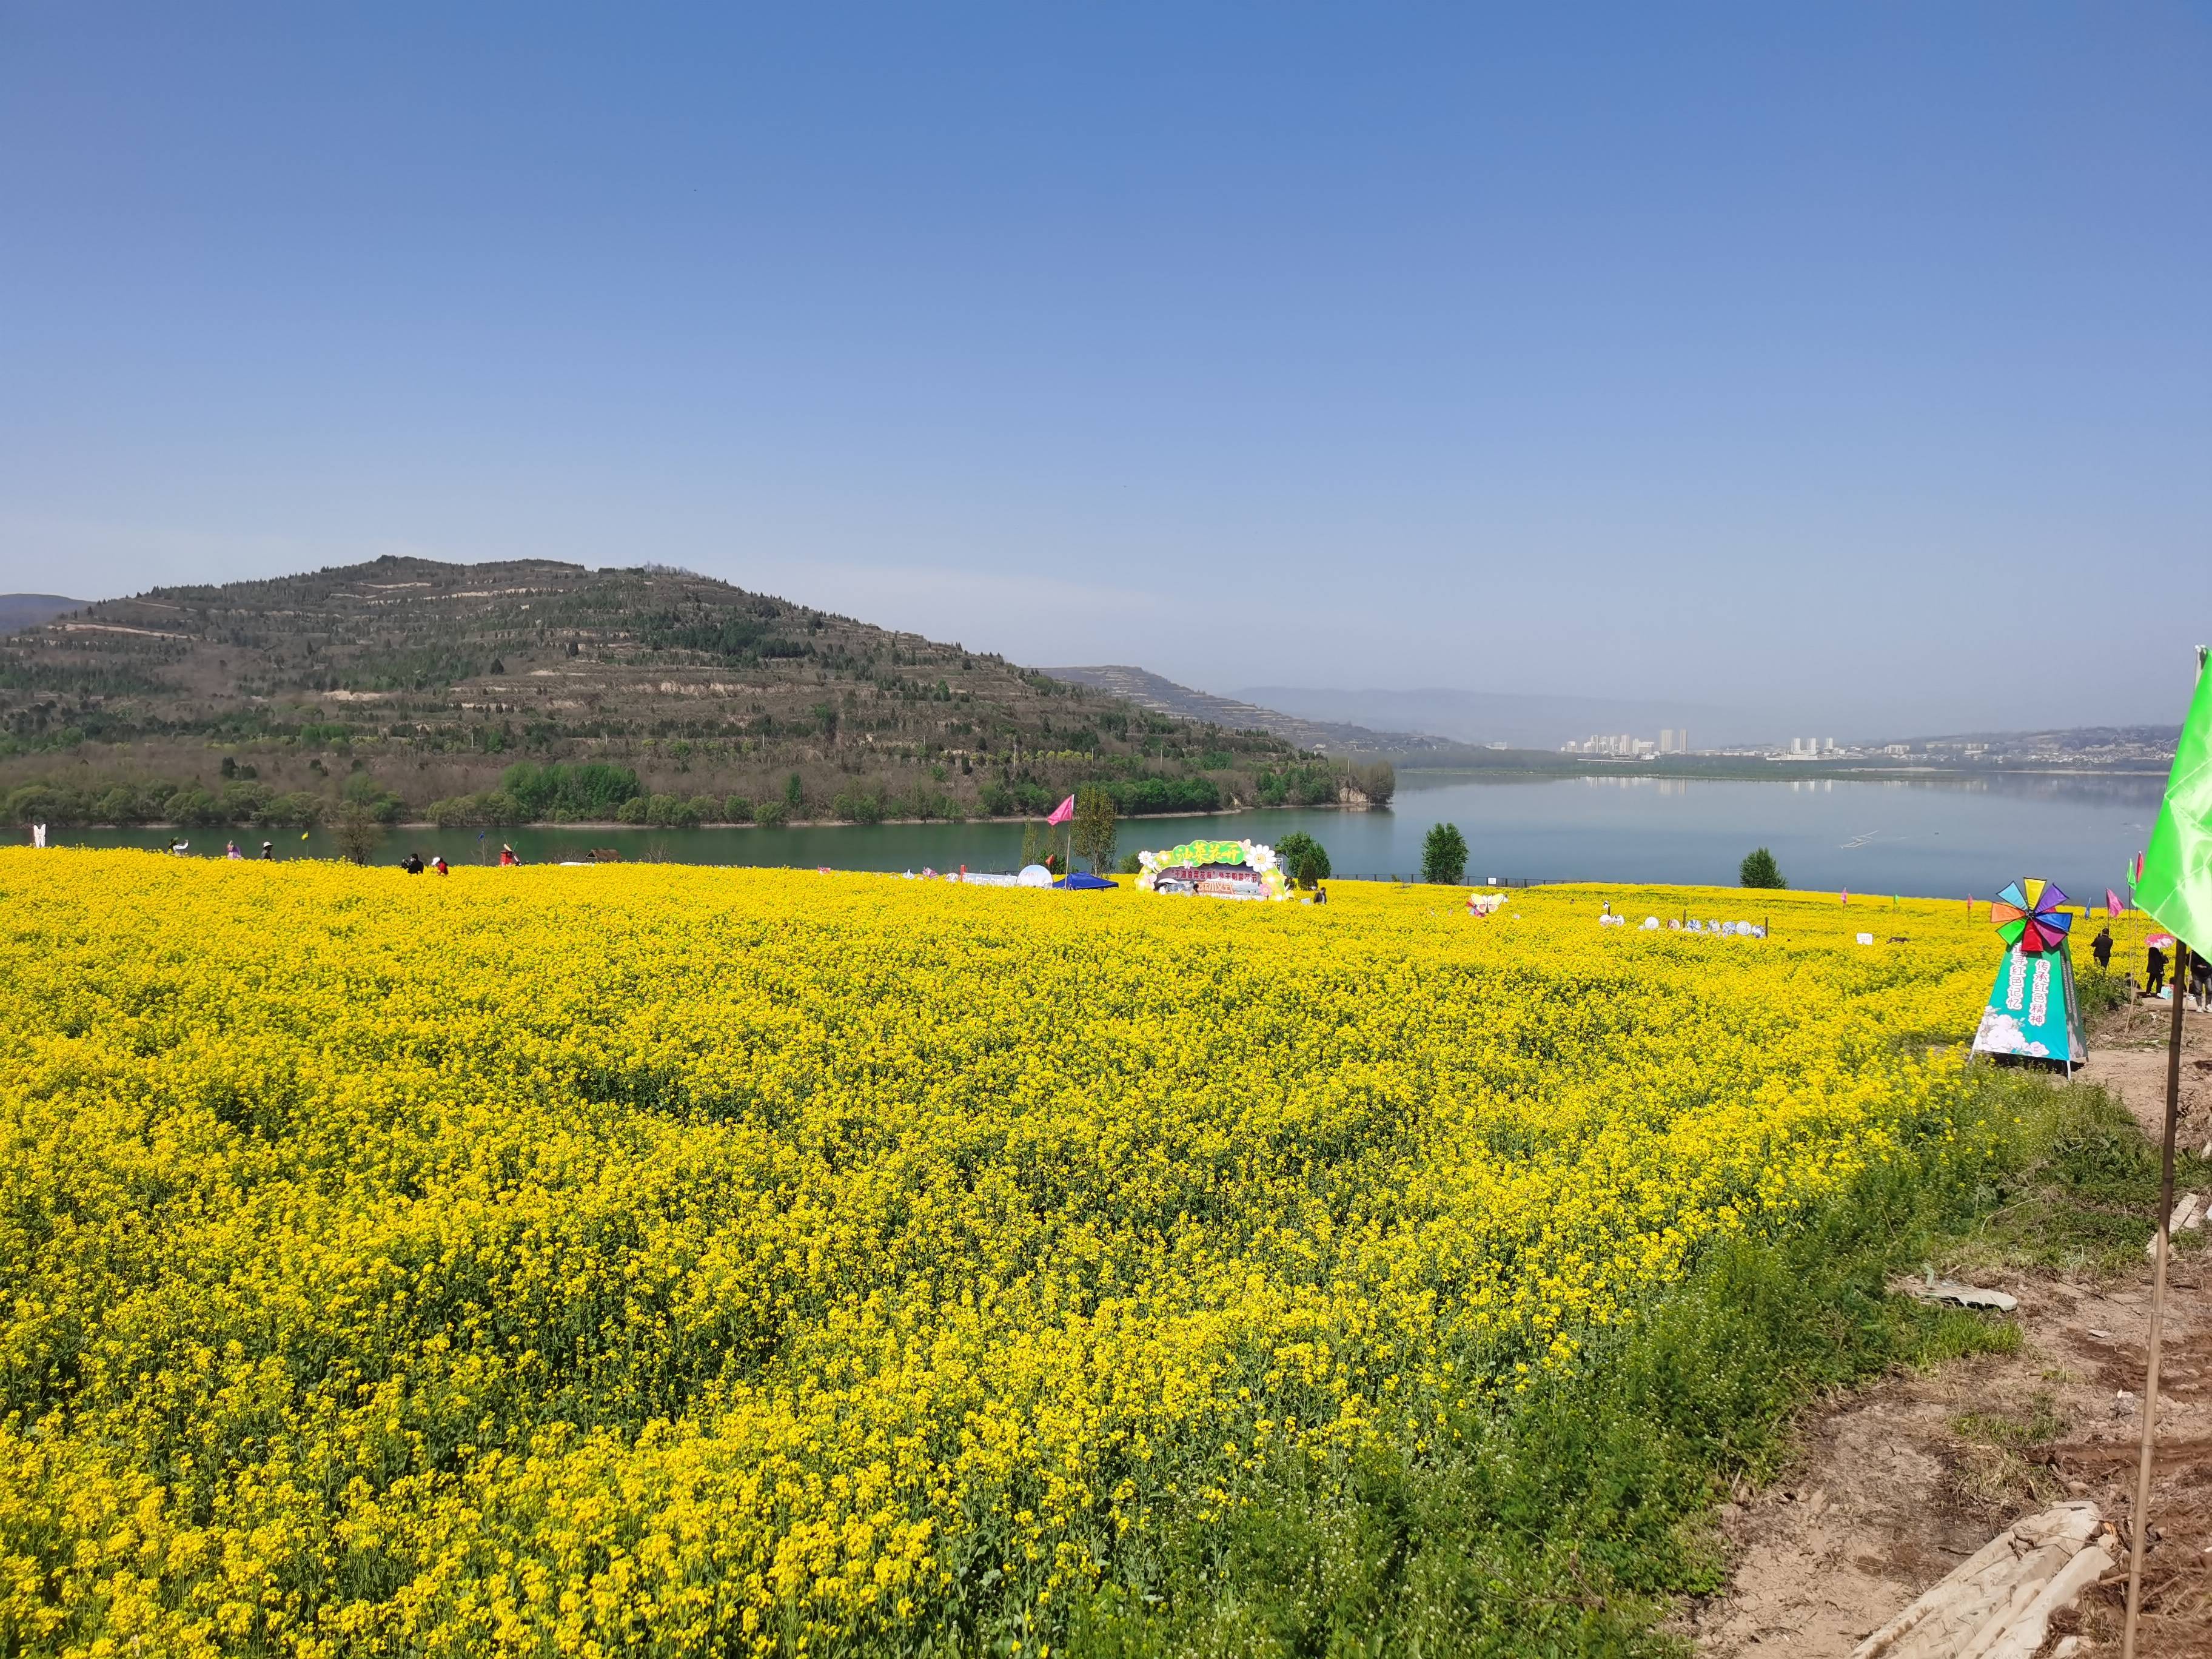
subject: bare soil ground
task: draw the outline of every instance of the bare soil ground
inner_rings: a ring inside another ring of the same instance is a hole
[[[1674,1628],[1717,1659],[1764,1652],[1838,1659],[2014,1519],[2064,1497],[2089,1497],[2104,1510],[2122,1565],[2052,1630],[2086,1637],[2087,1654],[2118,1654],[2147,1352],[2151,1269],[2112,1276],[1978,1275],[2020,1297],[2021,1351],[1974,1358],[1928,1374],[1903,1376],[1825,1403],[1802,1424],[1798,1455],[1780,1480],[1724,1506],[1721,1528],[1734,1565],[1729,1589],[1688,1607]],[[2212,1299],[2206,1295],[2207,1256],[2183,1253],[2169,1272],[2157,1467],[2139,1654],[2174,1659],[2212,1656]],[[2154,1139],[2164,1106],[2166,1006],[2115,1015],[2100,1030],[2087,1076],[2119,1097]],[[2185,1024],[2183,1144],[2212,1139],[2212,1018]]]

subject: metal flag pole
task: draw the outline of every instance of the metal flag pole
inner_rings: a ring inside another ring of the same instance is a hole
[[[2172,1006],[2168,1046],[2166,1110],[2162,1139],[2160,1203],[2154,1241],[2154,1275],[2148,1348],[2148,1363],[2137,1478],[2132,1512],[2130,1563],[2121,1659],[2134,1659],[2141,1596],[2141,1577],[2148,1534],[2160,1380],[2161,1338],[2173,1195],[2184,999],[2179,981],[2168,987]],[[2177,973],[2185,973],[2190,948],[2177,938],[2173,949]]]

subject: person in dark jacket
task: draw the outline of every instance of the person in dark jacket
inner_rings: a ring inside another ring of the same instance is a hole
[[[419,853],[411,853],[402,863],[401,867],[409,874],[419,874],[423,872],[425,866]]]
[[[2100,929],[2092,944],[2092,953],[2100,971],[2108,969],[2113,949],[2113,942],[2108,926]]]
[[[2152,944],[2147,950],[2147,975],[2145,996],[2157,996],[2164,984],[2166,968],[2166,957],[2163,948]]]

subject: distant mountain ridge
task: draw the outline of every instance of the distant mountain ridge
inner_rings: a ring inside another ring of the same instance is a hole
[[[1251,702],[1221,696],[1191,688],[1143,668],[1127,665],[1049,667],[1040,671],[1057,679],[1103,690],[1157,713],[1212,724],[1231,730],[1266,731],[1306,749],[1336,754],[1355,753],[1441,758],[1465,746],[1427,733],[1376,730],[1351,722],[1312,719]]]
[[[26,593],[0,593],[0,635],[40,625],[68,612],[85,608],[91,602],[53,594]]]
[[[1765,740],[1766,722],[1731,709],[1684,702],[1530,694],[1480,692],[1440,688],[1411,690],[1344,690],[1264,686],[1241,690],[1238,696],[1304,719],[1422,732],[1461,744],[1550,750],[1595,733],[1626,732],[1654,738],[1662,728],[1688,729],[1693,745],[1708,747]]]
[[[2064,728],[2021,729],[1954,732],[1889,741],[1907,741],[1917,748],[1971,742],[2042,745],[2065,750],[2085,750],[2124,745],[2162,746],[2170,750],[2178,742],[2181,728],[2178,724],[2094,726]]]

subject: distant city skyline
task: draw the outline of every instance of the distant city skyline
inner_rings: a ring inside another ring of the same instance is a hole
[[[2212,607],[2212,17],[2179,6],[1356,13],[1305,7],[678,11],[174,9],[17,9],[1,64],[0,588],[108,598],[160,584],[271,575],[390,552],[627,565],[653,559],[1028,663],[1133,663],[1222,696],[1254,684],[1637,703],[1719,741],[1702,708],[1843,738],[2178,720]]]

